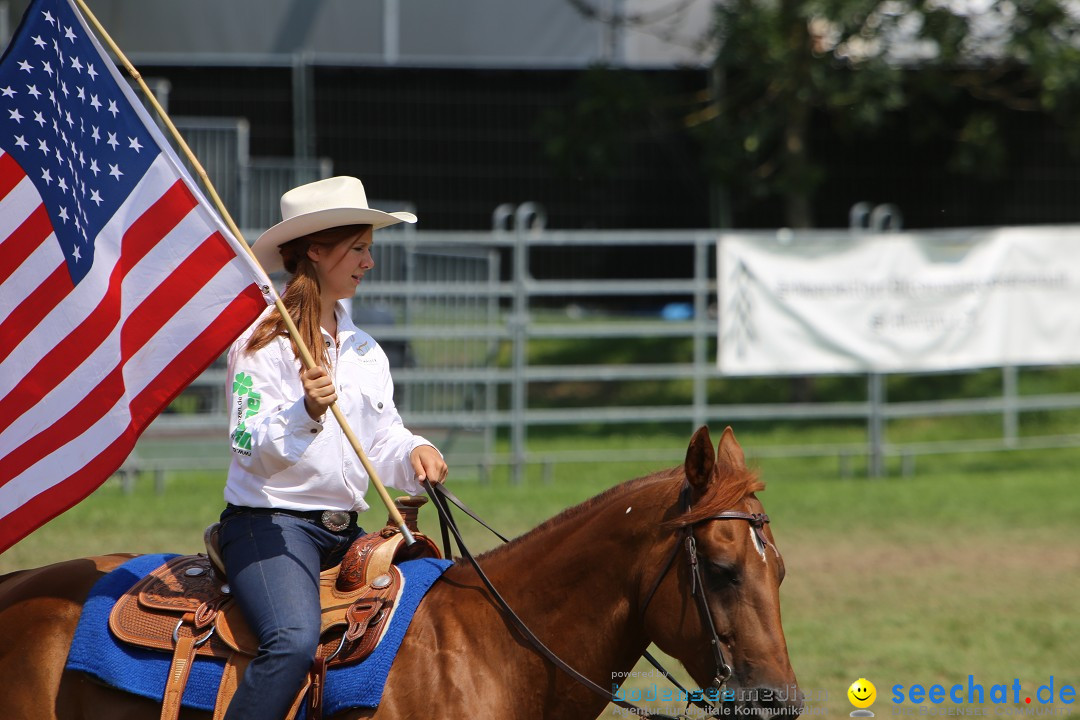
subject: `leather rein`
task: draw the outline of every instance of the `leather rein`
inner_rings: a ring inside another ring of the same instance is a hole
[[[451,558],[450,537],[452,533],[462,556],[468,560],[489,592],[503,611],[510,623],[547,659],[575,680],[607,701],[626,709],[641,717],[663,720],[679,720],[673,716],[652,712],[631,703],[615,698],[613,694],[576,670],[555,654],[530,630],[493,585],[464,543],[449,508],[450,501],[505,542],[509,541],[481,520],[442,484],[432,486],[426,479],[423,484],[438,510],[446,557]],[[713,687],[720,693],[732,675],[732,668],[726,661],[706,597],[693,529],[697,525],[714,520],[745,520],[749,522],[761,548],[770,547],[778,554],[774,545],[768,541],[763,529],[769,518],[765,513],[746,513],[738,511],[724,511],[686,525],[680,529],[680,538],[676,543],[647,595],[641,610],[642,617],[661,582],[670,570],[681,549],[685,547],[691,575],[691,593],[695,599],[702,625],[708,629],[715,668]],[[682,690],[687,699],[687,704],[712,711],[715,707],[703,699],[693,698],[703,693],[687,691],[650,653],[645,652],[644,657],[668,680]],[[691,509],[689,484],[685,482],[679,496],[684,514]]]

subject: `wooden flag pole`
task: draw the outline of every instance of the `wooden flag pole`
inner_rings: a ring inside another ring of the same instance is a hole
[[[84,0],[74,0],[102,39],[135,81],[196,171],[204,187],[230,230],[257,266],[261,266],[221,199],[201,164],[146,84],[141,75],[124,54],[94,15]],[[385,505],[392,520],[402,533],[409,545],[414,543],[415,539],[371,463],[358,438],[348,423],[343,413],[335,402],[329,408],[360,460],[371,482]],[[284,321],[287,330],[299,350],[304,367],[311,370],[317,365],[280,297],[274,292],[275,306]]]

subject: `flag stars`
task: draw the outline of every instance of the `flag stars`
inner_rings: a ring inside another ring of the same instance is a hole
[[[7,76],[0,79],[0,112],[9,112],[6,147],[18,158],[36,184],[67,250],[67,260],[73,268],[78,261],[82,275],[91,264],[93,241],[100,221],[111,216],[129,188],[142,176],[158,148],[144,135],[137,118],[131,118],[126,97],[116,91],[108,59],[102,59],[79,23],[64,24],[73,17],[62,3],[57,13],[42,12],[17,45],[25,59],[10,56]],[[43,154],[36,164],[31,156],[35,148]],[[106,156],[101,145],[107,145],[114,155]],[[26,78],[14,77],[20,70],[27,72]],[[105,174],[115,179],[116,186],[103,178]],[[35,6],[43,11],[52,4]],[[103,85],[95,85],[100,73]],[[32,173],[36,165],[40,178]],[[102,110],[111,118],[101,118]],[[96,65],[106,63],[100,71]]]

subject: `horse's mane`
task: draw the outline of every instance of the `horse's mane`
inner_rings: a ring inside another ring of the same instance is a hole
[[[709,492],[688,512],[666,521],[664,526],[683,527],[735,507],[745,496],[763,490],[765,485],[754,471],[732,469],[725,473],[721,467],[719,477],[711,483]],[[579,504],[569,507],[522,535],[485,553],[480,557],[491,558],[511,546],[535,536],[543,535],[556,526],[561,526],[579,516],[586,513],[618,496],[630,493],[644,486],[673,480],[683,477],[683,465],[622,482]]]
[[[664,481],[669,481],[682,474],[682,466],[659,471],[648,475],[628,480],[610,487],[599,494],[580,503],[563,510],[522,535],[485,553],[481,557],[489,558],[512,546],[535,536],[544,534],[556,526],[562,526],[580,515],[584,514],[618,496],[629,493],[643,486]]]
[[[706,495],[698,500],[689,511],[665,523],[665,525],[673,527],[683,527],[694,524],[722,512],[732,509],[748,495],[764,490],[765,486],[756,472],[745,468],[732,468],[725,465],[717,468],[718,476],[711,484]]]

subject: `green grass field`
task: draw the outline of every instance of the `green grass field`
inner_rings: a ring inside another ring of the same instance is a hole
[[[909,479],[838,479],[835,459],[753,459],[753,447],[777,442],[777,437],[764,433],[739,437],[769,487],[761,496],[789,571],[781,593],[790,656],[814,716],[846,717],[852,709],[845,689],[862,676],[877,685],[879,699],[873,708],[879,717],[900,713],[890,700],[893,685],[967,684],[969,674],[986,688],[1020,679],[1024,692],[1020,702],[1054,677],[1057,685],[1080,686],[1080,494],[1074,484],[1080,449],[921,458],[918,475]],[[0,573],[71,557],[117,551],[198,551],[202,530],[220,512],[223,477],[217,473],[179,473],[168,476],[165,494],[155,495],[149,478],[140,479],[133,494],[124,495],[114,479],[87,500],[0,556]],[[460,482],[454,490],[504,533],[519,534],[565,507],[581,501],[618,482],[658,469],[655,464],[559,464],[545,481],[538,467],[518,486],[497,475],[490,483]],[[604,439],[607,449],[671,446],[673,459],[680,456],[690,434],[643,438],[622,434]],[[467,538],[475,550],[490,547],[495,540],[470,526]],[[534,440],[538,447],[563,448],[576,444],[572,439],[549,437]],[[946,711],[953,703],[906,705],[904,709]],[[381,524],[384,513],[373,510],[364,524],[370,528]],[[435,534],[434,513],[426,510],[423,528]],[[646,674],[643,685],[656,681]]]

